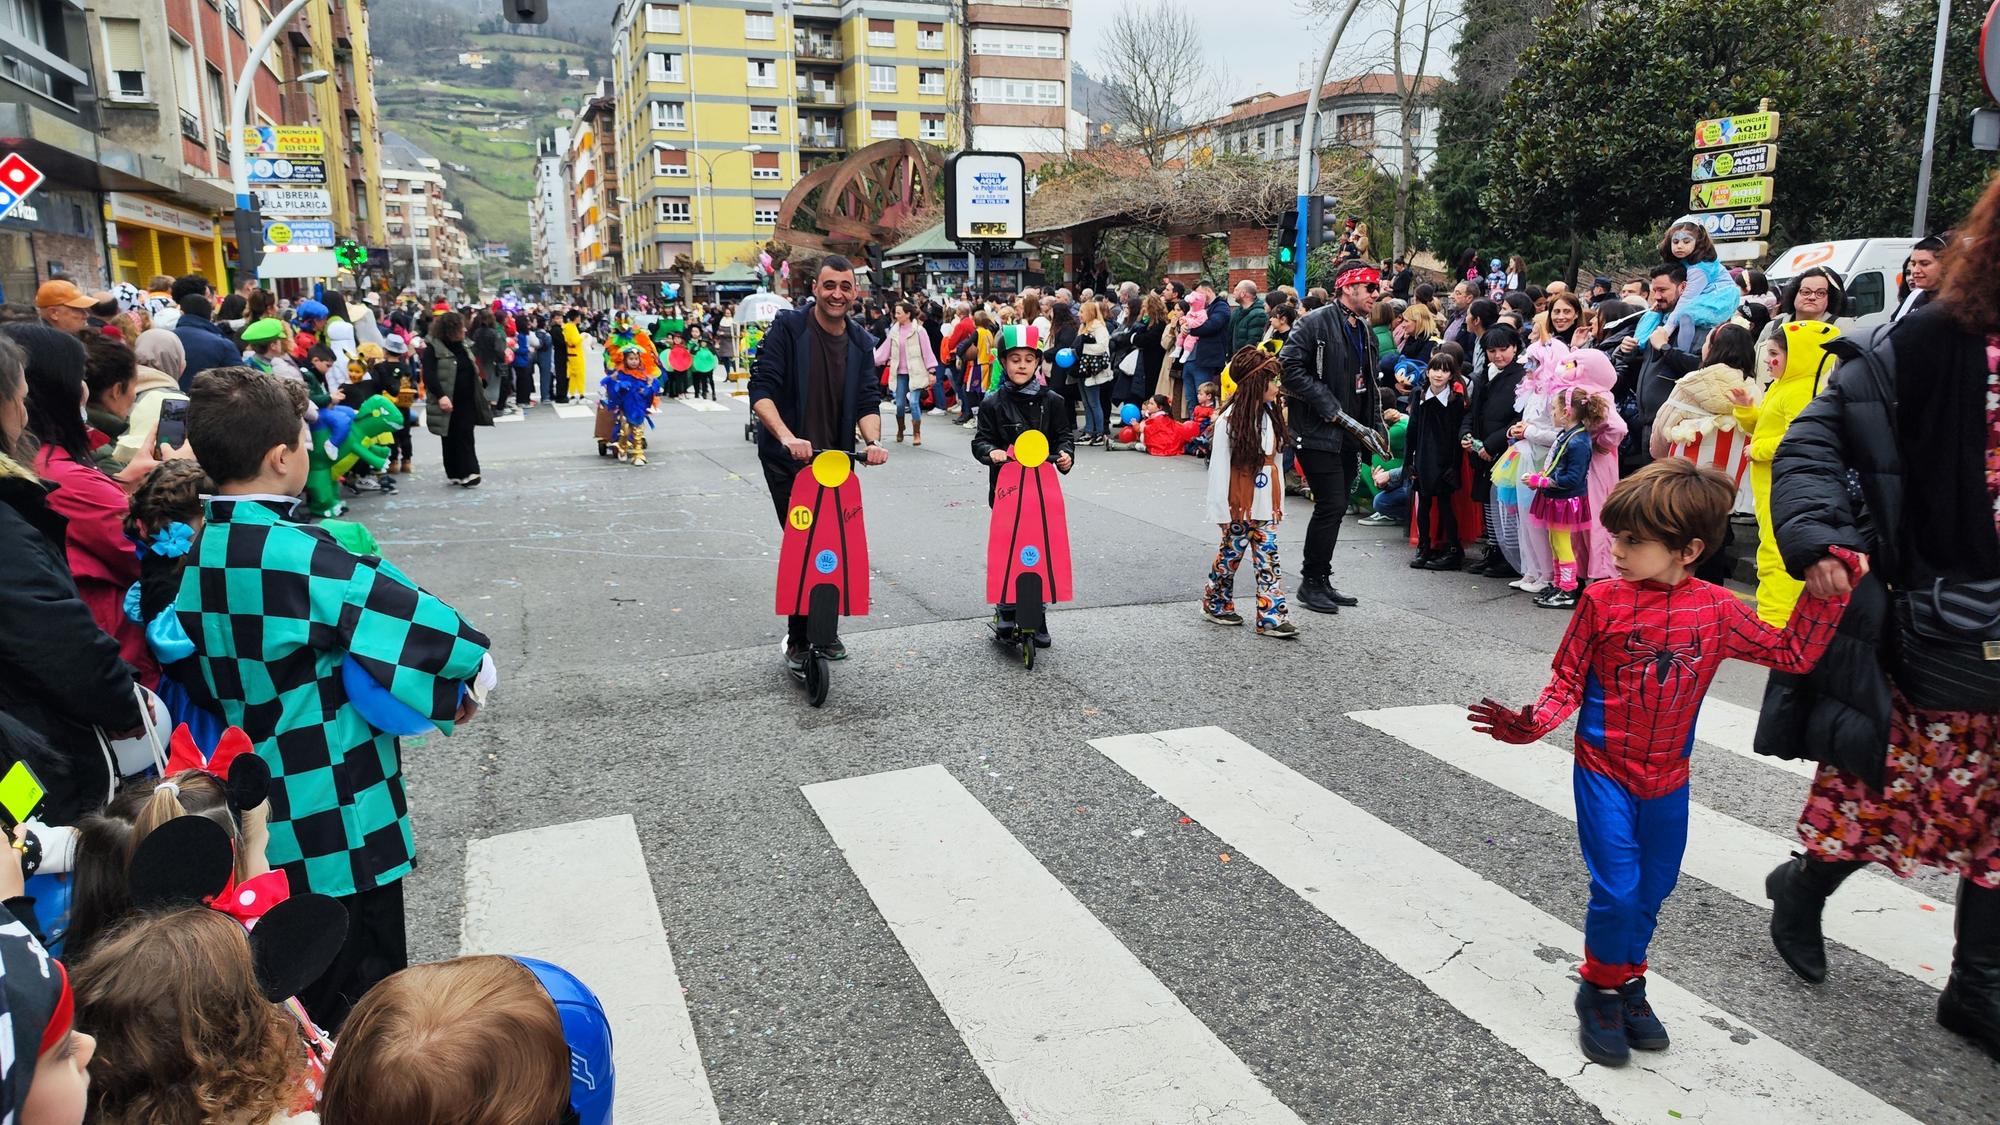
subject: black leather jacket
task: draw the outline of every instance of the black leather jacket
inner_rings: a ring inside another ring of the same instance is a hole
[[[1360,444],[1333,420],[1340,410],[1373,429],[1381,426],[1380,403],[1375,376],[1378,359],[1374,334],[1364,323],[1359,336],[1363,353],[1359,359],[1350,354],[1350,339],[1338,320],[1347,313],[1337,302],[1314,310],[1297,321],[1279,354],[1282,390],[1287,404],[1289,429],[1299,449],[1332,452],[1347,450],[1365,453]]]

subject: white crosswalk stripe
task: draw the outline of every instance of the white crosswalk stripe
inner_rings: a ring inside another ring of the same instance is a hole
[[[730,403],[720,400],[711,400],[699,398],[683,398],[672,400],[696,412],[731,412],[734,408]]]
[[[1135,1121],[1135,1107],[1144,1106],[1144,1120],[1289,1125],[1299,1121],[1226,1046],[940,765],[809,785],[802,790],[1001,1099],[1021,1122],[1114,1123]]]
[[[1575,820],[1571,753],[1548,743],[1507,746],[1471,730],[1463,707],[1435,705],[1352,713],[1348,717],[1556,814]],[[1827,937],[1940,989],[1949,975],[1954,910],[1896,881],[1864,873],[1845,882],[1840,893],[1829,900],[1823,921]],[[1797,847],[1797,840],[1780,837],[1692,801],[1683,872],[1764,910],[1769,908],[1763,878]]]
[[[1619,1070],[1581,1064],[1570,991],[1537,952],[1555,949],[1578,961],[1583,939],[1577,930],[1408,836],[1217,727],[1095,740],[1093,746],[1349,932],[1617,1122],[1879,1122],[1906,1122],[1912,1119],[1849,1081],[1662,977],[1651,976],[1648,994],[1671,1024],[1674,1046]]]
[[[1697,740],[1792,774],[1809,779],[1814,777],[1816,766],[1808,761],[1776,758],[1755,753],[1753,746],[1759,711],[1710,696],[1701,704],[1696,727]]]
[[[633,819],[622,815],[546,827],[471,841],[467,847],[462,952],[525,955],[561,964],[597,992],[612,1022],[616,1076],[615,1113],[618,1121],[699,1124],[719,1121]],[[575,924],[579,918],[591,919],[587,934]],[[588,881],[575,877],[582,870],[592,873]]]
[[[588,404],[570,402],[572,403],[556,403],[552,404],[554,412],[559,419],[572,420],[595,418],[595,407]]]

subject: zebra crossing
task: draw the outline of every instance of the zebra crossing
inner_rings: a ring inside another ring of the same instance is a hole
[[[1653,973],[1648,990],[1675,1034],[1672,1048],[1615,1071],[1585,1063],[1576,1046],[1571,996],[1583,940],[1572,919],[1558,918],[1218,726],[1098,738],[1086,748],[1212,836],[1228,861],[1253,867],[1610,1122],[1890,1123],[1919,1120],[1816,1059],[1811,1045],[1785,1043],[1720,1002]],[[998,1099],[1017,1122],[1218,1122],[1285,1125],[1315,1118],[1281,1100],[1284,1076],[1260,1072],[1224,1040],[942,763],[805,784],[801,797]],[[708,1075],[732,1044],[698,1041],[632,819],[610,817],[472,841],[467,850],[464,950],[524,952],[561,960],[600,991],[617,1024],[620,1121],[721,1121]],[[1558,817],[1572,819],[1568,752],[1551,745],[1505,746],[1472,733],[1459,707],[1419,706],[1355,712],[1347,720]],[[1852,880],[1827,910],[1828,938],[1932,988],[1942,987],[1950,960],[1952,907],[1871,872]],[[1683,875],[1765,911],[1761,879],[1793,846],[1787,838],[1696,803]],[[1726,704],[1704,708],[1698,738],[1746,756],[1756,712]],[[588,941],[556,922],[591,917]],[[592,869],[587,887],[566,872]],[[920,1106],[895,1120],[926,1120]]]

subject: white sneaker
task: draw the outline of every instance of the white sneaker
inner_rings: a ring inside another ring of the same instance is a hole
[[[1547,589],[1550,584],[1544,580],[1532,580],[1524,577],[1508,583],[1509,586],[1530,594],[1537,594]]]
[[[1357,522],[1361,525],[1378,526],[1396,523],[1392,517],[1380,512],[1373,512],[1363,517]]]

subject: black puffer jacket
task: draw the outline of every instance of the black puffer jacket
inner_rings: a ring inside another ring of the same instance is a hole
[[[0,709],[46,743],[67,773],[41,777],[49,792],[44,820],[64,825],[103,804],[110,772],[92,725],[117,733],[138,729],[142,722],[130,669],[120,657],[118,644],[99,628],[76,590],[65,556],[66,520],[47,505],[48,486],[15,461],[0,454]]]
[[[1369,427],[1380,428],[1380,404],[1374,374],[1379,362],[1374,334],[1364,323],[1356,337],[1342,330],[1346,310],[1336,302],[1311,311],[1297,321],[1279,354],[1282,392],[1287,403],[1288,427],[1300,449],[1333,452],[1349,449],[1365,454],[1359,443],[1333,420],[1341,410]],[[1352,353],[1354,340],[1359,339],[1362,353],[1358,360]]]
[[[989,507],[993,502],[1000,466],[990,462],[993,451],[1009,449],[1022,433],[1032,429],[1042,431],[1048,439],[1050,464],[1065,454],[1074,455],[1073,428],[1074,410],[1061,395],[1037,383],[1018,386],[1003,378],[1000,389],[986,395],[979,406],[976,429],[971,444],[973,457],[989,468]]]
[[[1927,586],[1935,579],[2000,577],[2000,545],[1985,484],[1984,340],[1961,330],[1933,305],[1864,337],[1838,339],[1827,348],[1842,361],[1823,392],[1794,419],[1774,457],[1770,503],[1774,531],[1788,571],[1798,578],[1836,546],[1869,553],[1873,574],[1857,592],[1833,644],[1813,672],[1804,677],[1774,675],[1767,689],[1756,750],[1779,757],[1811,757],[1879,784],[1890,720],[1888,625],[1891,600],[1897,591]],[[1912,497],[1905,482],[1915,482],[1925,493]]]

